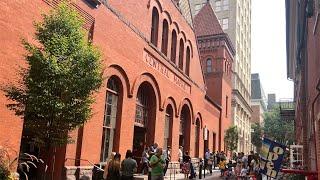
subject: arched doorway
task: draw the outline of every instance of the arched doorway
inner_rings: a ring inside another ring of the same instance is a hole
[[[200,134],[200,121],[197,117],[195,127],[195,157],[199,157],[199,150]]]
[[[169,104],[166,108],[165,120],[164,133],[164,144],[163,148],[165,149],[169,146],[172,146],[172,132],[173,116],[173,109],[171,105]]]
[[[179,137],[179,146],[182,146],[184,151],[190,151],[190,137],[191,119],[190,110],[188,106],[186,105],[185,104],[182,108],[180,116],[180,120]]]
[[[119,134],[117,134],[121,131],[119,129],[120,125],[122,101],[123,93],[123,88],[121,82],[119,78],[115,76],[111,76],[108,81],[107,84],[107,88],[105,104],[105,111],[103,125],[102,145],[101,147],[100,160],[101,162],[105,162],[113,150],[114,151],[118,151],[119,146],[118,141],[119,143]]]
[[[134,155],[136,158],[137,162],[140,162],[141,158],[140,158],[143,151],[146,146],[149,146],[154,143],[155,122],[156,114],[156,106],[157,108],[156,97],[155,92],[151,84],[147,82],[144,82],[139,86],[136,98],[136,110],[134,127],[133,146],[133,151]]]

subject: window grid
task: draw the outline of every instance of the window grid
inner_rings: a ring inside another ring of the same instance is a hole
[[[222,21],[222,28],[223,30],[227,30],[228,28],[228,18],[223,18]]]
[[[149,112],[148,105],[148,97],[146,95],[148,94],[143,90],[145,89],[139,89],[136,101],[136,112],[135,121],[139,126],[146,127],[148,122],[147,123],[148,115],[148,110]]]
[[[216,12],[217,12],[221,11],[222,7],[221,9],[221,0],[216,0],[215,3],[215,8]]]
[[[212,71],[212,61],[209,57],[209,59],[207,59],[206,64],[206,71],[207,73],[211,73]]]
[[[100,160],[101,162],[105,162],[109,156],[112,150],[113,146],[114,130],[115,132],[117,114],[118,94],[118,88],[114,79],[110,79],[108,82],[107,87],[106,101],[104,118],[103,125],[103,129],[102,144],[101,149]]]

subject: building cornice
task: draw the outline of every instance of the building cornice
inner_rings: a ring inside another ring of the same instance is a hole
[[[244,89],[247,94],[249,94],[249,97],[250,99],[251,97],[250,93],[251,94],[248,90],[244,84],[242,80],[239,76],[237,72],[233,71],[232,71],[234,76],[236,76],[238,81],[240,81],[241,85],[246,88],[244,88]]]
[[[234,57],[236,53],[236,51],[228,35],[229,34],[224,33],[220,33],[222,34],[211,35],[201,36],[197,36],[197,40],[199,41],[210,40],[217,41],[221,41],[221,40],[225,41],[227,46],[226,46],[228,50],[230,53],[231,57]]]
[[[235,89],[233,89],[232,92],[233,95],[239,98],[236,99],[238,99],[242,102],[240,103],[243,104],[251,114],[253,112],[251,107],[247,102],[242,95],[239,90]],[[233,101],[237,101],[236,100],[233,96]]]

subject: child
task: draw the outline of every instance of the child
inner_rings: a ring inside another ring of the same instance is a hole
[[[226,168],[226,159],[222,159],[219,163],[219,168],[221,172],[221,178],[223,176]]]

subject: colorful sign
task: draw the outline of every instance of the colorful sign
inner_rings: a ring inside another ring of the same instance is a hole
[[[260,173],[264,174],[269,177],[276,178],[281,167],[285,152],[286,146],[283,145],[273,141],[266,138],[264,138],[262,142],[261,152],[260,157],[261,155],[260,168]]]

